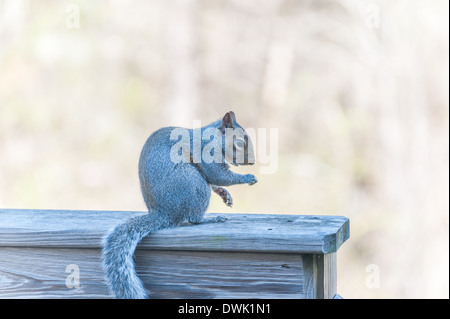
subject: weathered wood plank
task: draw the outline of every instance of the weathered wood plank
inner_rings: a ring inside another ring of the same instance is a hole
[[[107,287],[104,283],[100,255],[100,250],[96,249],[27,248],[0,248],[0,298],[105,298],[109,297]],[[80,271],[80,288],[68,288],[66,285],[66,280],[72,273],[66,271],[68,265],[76,265]]]
[[[151,293],[151,298],[291,298],[300,299],[305,297],[304,291],[302,262],[300,256],[293,254],[273,254],[216,252],[178,251],[158,251],[156,255],[150,250],[140,249],[136,255],[137,270],[146,287]]]
[[[146,249],[138,249],[136,253],[136,267],[138,274],[153,298],[304,298],[303,271],[302,258],[297,254],[268,254],[246,253],[179,251],[154,251]],[[23,248],[0,248],[0,298],[110,298],[103,276],[99,249]],[[68,265],[76,265],[79,270],[80,288],[70,288],[66,286],[66,279],[71,273],[66,271]]]
[[[331,299],[336,295],[337,285],[337,268],[336,253],[332,253],[330,254],[301,254],[304,272],[303,270],[306,298],[311,299]]]
[[[325,216],[246,214],[223,214],[229,219],[224,223],[187,226],[163,230],[151,235],[142,241],[140,248],[148,249],[171,250],[226,251],[253,252],[302,253],[334,253],[349,237],[349,220],[341,216]],[[101,238],[116,225],[137,214],[143,214],[143,212],[83,211],[55,210],[34,210],[0,209],[0,247],[101,248]]]
[[[324,273],[324,294],[323,299],[332,299],[337,293],[337,253],[332,253],[323,255]]]

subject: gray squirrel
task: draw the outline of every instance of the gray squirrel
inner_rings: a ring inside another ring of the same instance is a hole
[[[254,161],[253,149],[250,137],[236,121],[235,114],[230,110],[219,120],[199,129],[185,129],[174,127],[161,128],[150,135],[142,149],[139,161],[139,176],[142,195],[149,212],[132,218],[117,226],[104,238],[102,255],[105,274],[108,285],[115,298],[126,299],[142,299],[148,297],[148,293],[136,273],[133,260],[134,251],[141,240],[146,236],[158,230],[180,226],[184,222],[195,224],[225,222],[225,218],[221,216],[205,218],[204,215],[210,202],[211,189],[220,196],[228,207],[233,204],[231,196],[222,186],[241,184],[253,185],[258,181],[252,173],[243,175],[232,172],[229,165],[252,165]],[[183,137],[178,140],[179,134]]]

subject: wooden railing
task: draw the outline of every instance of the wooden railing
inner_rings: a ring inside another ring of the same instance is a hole
[[[228,219],[223,223],[191,225],[159,231],[145,238],[139,245],[135,254],[136,270],[153,298],[337,298],[336,258],[338,249],[349,237],[349,219],[339,216],[284,215],[254,214],[224,214]],[[29,210],[0,209],[0,298],[111,298],[105,285],[101,262],[101,242],[103,237],[116,225],[133,216],[145,212],[106,211]]]

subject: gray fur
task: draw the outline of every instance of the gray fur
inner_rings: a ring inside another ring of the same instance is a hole
[[[139,176],[141,187],[141,191],[149,213],[132,218],[124,223],[119,225],[105,237],[103,245],[103,265],[108,285],[115,298],[130,299],[138,299],[147,298],[148,294],[135,271],[133,259],[135,248],[144,237],[158,230],[178,226],[185,221],[196,224],[218,222],[224,222],[225,218],[218,216],[214,218],[203,218],[208,207],[211,193],[211,187],[224,186],[247,183],[251,185],[257,182],[255,176],[250,174],[242,175],[232,172],[222,155],[223,163],[206,163],[202,161],[198,163],[175,163],[171,161],[170,156],[171,147],[178,141],[170,140],[170,134],[175,127],[166,127],[158,130],[149,137],[142,150],[139,162]],[[207,128],[216,128],[223,133],[225,128],[241,128],[235,119],[234,113],[230,111],[222,119],[202,128],[202,132]],[[189,130],[192,146],[193,130]],[[244,163],[231,163],[235,165],[247,165],[248,161]],[[201,149],[208,142],[202,140]],[[228,195],[231,202],[232,200],[228,192],[222,188]],[[189,157],[192,162],[192,152]]]

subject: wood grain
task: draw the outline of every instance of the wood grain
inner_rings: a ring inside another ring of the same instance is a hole
[[[336,296],[336,250],[349,238],[349,223],[348,218],[337,216],[266,215],[262,214],[225,214],[228,219],[225,223],[186,226],[160,231],[145,238],[135,252],[136,270],[153,298],[331,298]],[[101,264],[101,239],[116,225],[141,212],[33,210],[0,209],[0,298],[110,298],[103,276]],[[72,274],[66,270],[69,265],[75,265],[79,271],[79,287],[68,287],[66,280]]]
[[[149,250],[139,250],[136,255],[137,270],[146,287],[150,291],[153,298],[294,298],[298,299],[305,298],[303,279],[302,261],[300,256],[292,254],[228,253],[226,252],[168,251],[149,254]]]
[[[302,261],[300,256],[293,254],[273,254],[179,251],[154,251],[141,249],[136,252],[136,267],[138,274],[153,298],[305,298]],[[96,249],[11,248],[0,248],[0,298],[111,298],[104,282],[101,266],[100,250]],[[80,270],[80,288],[70,288],[66,287],[66,280],[70,273],[66,272],[66,266],[75,264]]]
[[[100,251],[97,249],[71,249],[49,248],[0,248],[0,298],[105,298],[109,296],[107,288],[104,283],[100,257]],[[76,264],[80,271],[80,287],[69,289],[66,285],[66,279],[71,273],[66,271],[66,266]]]
[[[349,237],[349,219],[340,216],[279,215],[257,214],[223,214],[228,220],[224,223],[187,226],[163,230],[151,235],[143,240],[140,246],[148,249],[179,250],[259,252],[302,253],[329,253],[336,252],[339,248]],[[0,246],[7,247],[16,247],[101,248],[101,238],[116,225],[141,212],[69,211],[0,209]]]

